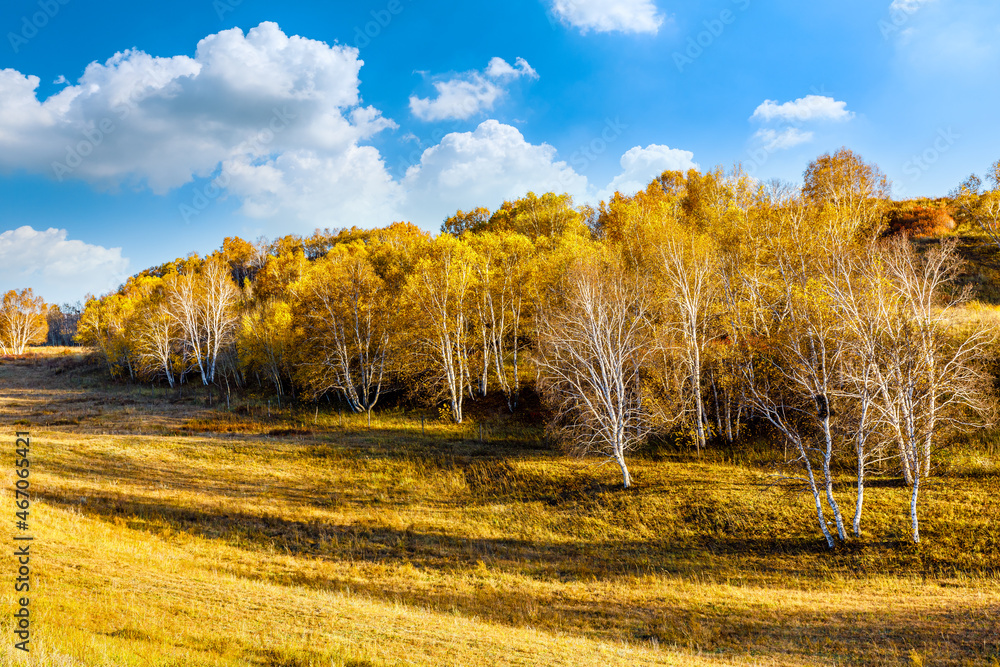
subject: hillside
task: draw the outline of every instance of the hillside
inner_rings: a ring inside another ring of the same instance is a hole
[[[531,428],[486,421],[481,443],[477,424],[443,425],[409,412],[377,413],[370,431],[361,419],[325,412],[208,407],[204,395],[112,384],[77,351],[50,348],[0,366],[3,424],[32,433],[33,527],[36,543],[32,665],[317,665],[992,664],[1000,657],[1000,546],[995,517],[1000,515],[1000,449],[993,433],[951,449],[925,493],[924,544],[906,542],[906,490],[894,477],[872,478],[865,538],[826,552],[804,496],[769,489],[772,454],[747,446],[729,451],[709,450],[701,461],[669,447],[648,451],[634,463],[635,488],[622,491],[615,470],[557,454]],[[10,637],[11,598],[4,595],[0,631]],[[3,664],[26,664],[7,643]],[[851,472],[845,470],[838,489],[849,497]],[[10,484],[5,484],[4,504],[12,506]]]

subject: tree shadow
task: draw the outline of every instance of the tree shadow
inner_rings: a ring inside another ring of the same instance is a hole
[[[335,568],[325,571],[310,567],[291,574],[262,567],[257,572],[232,572],[240,577],[329,591],[346,591],[388,603],[401,603],[479,618],[495,624],[534,627],[617,641],[627,639],[741,656],[798,654],[800,658],[862,664],[893,664],[909,658],[909,650],[929,651],[937,664],[958,664],[958,659],[988,658],[1000,648],[993,617],[999,610],[974,605],[952,610],[937,607],[913,610],[913,604],[898,600],[887,608],[876,608],[868,601],[846,610],[822,605],[805,611],[800,604],[775,602],[760,609],[746,600],[727,601],[720,592],[708,607],[704,595],[671,596],[671,603],[657,597],[638,597],[631,605],[607,604],[586,594],[582,599],[557,589],[507,587],[484,584],[453,587],[415,586],[404,577],[381,577],[374,581]],[[125,518],[129,528],[156,533],[164,529],[232,542],[243,548],[287,553],[319,559],[411,567],[467,579],[483,572],[515,574],[551,580],[613,583],[616,578],[636,575],[632,568],[643,558],[664,558],[657,572],[671,573],[665,562],[684,556],[685,551],[655,540],[566,544],[518,539],[461,538],[441,533],[382,527],[295,521],[278,517],[174,507],[160,503],[98,495],[87,502],[87,511],[105,519]],[[704,548],[715,554],[808,555],[826,551],[820,540],[771,540],[766,537],[717,537],[691,548],[688,555],[703,560]],[[55,505],[71,505],[69,500],[50,495],[43,499]],[[695,575],[696,571],[677,566],[672,573]]]

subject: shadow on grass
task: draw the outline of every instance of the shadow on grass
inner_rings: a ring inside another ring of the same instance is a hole
[[[590,595],[578,598],[568,589],[507,587],[488,584],[416,586],[404,576],[369,580],[362,574],[318,574],[311,568],[296,572],[273,572],[262,566],[257,573],[235,573],[281,585],[348,592],[379,600],[453,612],[499,624],[534,627],[580,635],[742,655],[775,655],[775,651],[851,664],[900,664],[916,649],[937,664],[960,664],[959,657],[987,660],[1000,649],[992,610],[973,604],[960,609],[914,609],[903,600],[859,601],[855,608],[820,606],[805,610],[800,602],[775,600],[763,606],[718,589],[710,606],[703,595],[684,595],[668,600],[640,595],[632,604],[608,604]],[[321,559],[414,567],[443,574],[460,582],[488,571],[525,575],[537,579],[615,584],[615,578],[655,571],[694,576],[708,587],[725,585],[725,572],[691,564],[704,561],[704,552],[731,555],[785,556],[795,559],[829,555],[820,540],[715,537],[683,549],[654,540],[565,544],[509,539],[474,539],[403,529],[291,521],[280,518],[169,507],[158,503],[97,496],[87,502],[88,513],[105,518],[124,518],[129,528],[156,533],[166,528],[212,539],[221,539],[249,549],[284,552]],[[265,652],[253,657],[261,664],[297,664],[294,657]],[[849,557],[851,548],[843,548],[832,557]],[[49,495],[45,500],[56,505],[66,501]],[[640,564],[656,562],[654,569]]]

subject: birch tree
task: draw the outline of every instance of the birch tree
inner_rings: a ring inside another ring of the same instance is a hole
[[[677,354],[685,376],[681,393],[688,396],[686,403],[692,406],[691,425],[695,434],[696,447],[699,455],[706,444],[707,437],[705,425],[707,421],[704,403],[703,375],[705,348],[715,336],[712,319],[716,313],[720,291],[720,263],[707,239],[690,238],[683,240],[667,240],[654,251],[657,261],[661,326],[667,329],[671,335],[659,337],[658,344],[665,354]]]
[[[983,181],[974,174],[961,183],[951,195],[957,204],[962,217],[980,229],[996,245],[1000,248],[1000,161],[996,161],[992,166],[987,176],[987,181],[991,183],[992,187],[988,189],[983,189]]]
[[[832,469],[837,427],[834,422],[834,400],[839,392],[837,372],[846,350],[837,320],[816,278],[824,261],[841,251],[842,240],[830,232],[830,226],[797,201],[788,201],[773,210],[775,232],[767,252],[775,267],[763,281],[759,275],[744,276],[739,264],[727,266],[726,278],[729,336],[743,362],[737,365],[744,396],[754,413],[771,425],[798,456],[790,463],[802,469],[803,476],[791,479],[804,483],[813,496],[818,522],[829,547],[835,545],[826,523],[824,505],[834,519],[838,540],[847,539],[842,516],[834,491]]]
[[[175,385],[175,376],[180,365],[179,356],[181,340],[176,320],[171,316],[167,297],[172,281],[178,277],[174,272],[163,278],[151,277],[141,278],[137,287],[133,291],[133,298],[138,299],[139,315],[136,319],[136,325],[134,333],[137,356],[144,375],[151,378],[164,376],[172,389]]]
[[[199,269],[179,276],[169,294],[170,313],[182,333],[184,345],[199,370],[204,386],[214,382],[217,363],[220,353],[233,339],[238,320],[236,308],[239,292],[232,279],[229,267],[220,257],[206,259]]]
[[[816,291],[808,266],[802,256],[783,259],[781,267],[787,322],[778,346],[780,359],[778,369],[793,390],[814,401],[813,410],[805,411],[817,425],[821,441],[819,451],[827,503],[833,513],[839,539],[844,540],[846,536],[842,515],[834,495],[831,467],[834,451],[833,403],[837,393],[836,370],[845,353],[845,343],[839,332],[839,320]]]
[[[522,321],[532,279],[530,262],[534,253],[534,245],[525,235],[511,232],[484,232],[462,238],[473,249],[475,281],[474,296],[479,343],[482,351],[479,389],[481,396],[486,394],[488,378],[491,369],[501,390],[506,395],[509,409],[514,410],[520,388],[519,358],[522,345]]]
[[[47,306],[41,297],[35,297],[30,287],[19,291],[10,290],[4,294],[0,308],[0,352],[6,355],[22,355],[28,345],[44,343],[48,332]]]
[[[830,299],[832,309],[838,319],[845,348],[839,369],[840,377],[839,387],[841,428],[849,438],[853,446],[856,481],[855,510],[852,523],[853,533],[860,538],[867,472],[871,464],[886,460],[889,440],[879,426],[876,403],[880,400],[880,387],[884,387],[887,369],[884,340],[891,331],[893,320],[899,310],[899,299],[886,274],[884,262],[879,261],[877,248],[871,243],[855,251],[846,250],[836,254],[824,268],[824,290]]]
[[[944,241],[922,255],[917,255],[904,237],[891,243],[884,249],[882,256],[901,306],[882,340],[886,368],[879,387],[881,401],[874,403],[881,419],[899,438],[901,464],[911,491],[910,514],[913,542],[919,542],[918,500],[921,481],[932,473],[932,457],[936,441],[944,430],[970,426],[989,409],[983,363],[994,337],[980,326],[959,329],[952,318],[953,308],[967,299],[968,291],[952,292],[948,290],[960,266],[954,240]]]
[[[474,279],[472,251],[458,239],[443,233],[428,243],[407,284],[407,300],[413,316],[408,327],[414,343],[412,354],[420,361],[419,365],[429,373],[431,391],[447,400],[452,419],[456,423],[463,423],[462,404],[470,375],[468,356],[471,300]]]
[[[753,324],[752,316],[735,295],[738,289],[736,280],[729,276],[727,288],[731,311],[730,320],[730,336],[742,361],[736,365],[739,370],[744,399],[754,414],[768,423],[794,451],[797,456],[790,462],[801,468],[803,476],[792,479],[803,483],[812,496],[819,527],[829,547],[833,548],[835,543],[827,525],[823,494],[824,480],[818,477],[814,459],[826,453],[812,442],[809,431],[802,428],[803,424],[822,420],[828,416],[828,407],[816,400],[814,395],[804,396],[802,391],[803,385],[790,379],[783,371],[780,350],[781,342],[773,337],[761,337]],[[799,375],[808,382],[808,373]]]
[[[161,375],[167,379],[168,384],[172,389],[175,385],[175,376],[178,364],[177,350],[179,337],[175,320],[172,318],[166,305],[161,299],[148,305],[145,314],[145,320],[139,334],[139,355],[150,375],[154,376]]]
[[[300,376],[316,396],[333,389],[343,398],[354,412],[371,412],[381,397],[393,342],[393,317],[398,306],[398,294],[388,290],[383,279],[376,274],[370,262],[368,249],[362,242],[337,245],[324,257],[308,268],[303,278],[292,286],[294,297],[293,315],[301,325]]]
[[[556,417],[551,426],[576,453],[603,455],[616,462],[621,471],[624,488],[631,487],[631,478],[624,455],[639,444],[647,434],[648,422],[643,405],[641,374],[650,350],[648,300],[645,289],[614,263],[582,260],[567,275],[559,293],[551,295],[537,316],[538,344],[536,359],[541,390]]]

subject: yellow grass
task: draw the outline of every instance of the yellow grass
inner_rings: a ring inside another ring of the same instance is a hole
[[[13,596],[8,587],[0,602],[0,664],[65,665],[637,665],[991,664],[1000,654],[999,451],[989,435],[950,454],[924,499],[923,546],[906,545],[905,492],[889,478],[878,479],[870,491],[866,538],[830,554],[821,545],[806,499],[764,489],[768,476],[760,451],[715,452],[699,462],[669,450],[634,459],[635,490],[620,491],[614,469],[571,460],[540,447],[537,431],[509,424],[488,428],[482,444],[476,427],[443,426],[398,412],[377,416],[370,432],[360,417],[341,427],[337,411],[287,410],[228,412],[208,408],[203,396],[124,386],[104,388],[100,371],[48,349],[37,358],[0,365],[0,416],[11,448],[15,428],[32,432],[33,535],[32,652],[28,657],[11,648]],[[13,467],[4,482],[4,545],[11,545]],[[839,489],[846,508],[850,494],[847,474]]]

